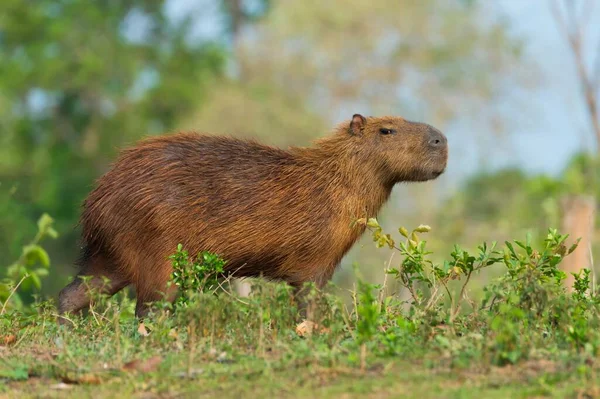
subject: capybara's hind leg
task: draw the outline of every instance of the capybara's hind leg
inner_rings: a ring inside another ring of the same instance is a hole
[[[170,302],[174,301],[177,291],[177,286],[168,284],[171,274],[171,264],[165,266],[155,273],[150,273],[145,276],[141,275],[137,284],[136,285],[136,317],[140,318],[144,318],[149,312],[153,303],[164,299]]]
[[[303,320],[296,328],[296,333],[301,336],[310,335],[317,329],[322,332],[327,330],[317,324],[317,319],[308,297],[310,290],[303,286],[305,282],[313,282],[318,290],[323,290],[332,276],[334,267],[330,267],[325,269],[327,272],[308,280],[299,279],[291,284],[293,288],[293,295],[297,302],[298,312]]]
[[[87,260],[81,272],[59,293],[58,306],[59,315],[62,315],[68,312],[75,313],[88,306],[91,300],[89,290],[96,290],[101,293],[112,296],[131,283],[126,278],[115,272],[115,266],[102,256],[98,255]],[[64,324],[68,319],[59,316],[59,324]],[[90,278],[84,280],[85,275]]]

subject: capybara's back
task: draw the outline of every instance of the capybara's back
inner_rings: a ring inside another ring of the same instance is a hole
[[[82,276],[92,276],[91,284],[112,295],[129,284],[135,285],[137,298],[136,315],[141,316],[147,312],[147,304],[174,293],[165,292],[172,269],[168,258],[180,242],[191,254],[209,250],[227,260],[226,272],[237,277],[259,276],[285,281],[295,286],[311,281],[321,286],[330,279],[341,259],[363,232],[363,228],[351,224],[357,218],[375,216],[390,194],[394,184],[400,181],[420,181],[433,179],[443,172],[447,159],[447,141],[440,132],[428,125],[406,121],[397,117],[366,118],[356,114],[349,124],[339,126],[333,134],[317,142],[313,147],[284,150],[234,138],[186,133],[150,138],[123,152],[110,171],[100,178],[96,187],[85,201],[81,222],[83,230]],[[90,303],[85,287],[78,277],[59,294],[59,313],[78,310]],[[109,285],[102,285],[102,276],[110,280]]]

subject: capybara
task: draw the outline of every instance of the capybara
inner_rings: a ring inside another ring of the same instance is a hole
[[[88,287],[97,288],[111,295],[131,284],[135,285],[137,299],[136,316],[145,316],[152,302],[167,296],[173,298],[175,292],[166,292],[172,269],[169,258],[180,242],[190,254],[208,251],[218,254],[227,261],[226,271],[236,277],[261,277],[284,281],[296,287],[310,281],[321,287],[330,279],[342,258],[366,229],[352,222],[359,218],[376,216],[396,183],[433,180],[445,170],[448,156],[447,139],[441,132],[427,124],[412,122],[399,117],[364,117],[356,113],[350,121],[340,124],[331,135],[317,140],[312,147],[295,147],[285,150],[231,137],[183,133],[148,138],[123,151],[111,169],[97,181],[96,187],[84,202],[81,220],[83,243],[80,274],[59,293],[59,314],[77,311],[89,305]],[[87,284],[82,284],[81,276],[91,276]],[[105,285],[103,277],[111,282]]]

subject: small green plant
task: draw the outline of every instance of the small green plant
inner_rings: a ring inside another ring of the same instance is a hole
[[[574,299],[580,302],[586,301],[589,297],[590,280],[590,276],[591,270],[586,268],[577,273],[573,273],[574,278],[573,291],[573,295]]]
[[[367,359],[367,344],[376,336],[379,319],[379,308],[376,297],[373,292],[378,287],[358,279],[358,300],[356,312],[357,316],[356,330],[357,336],[357,342],[360,346],[361,354],[361,369],[365,371]]]
[[[372,218],[367,221],[359,219],[359,223],[366,223],[367,227],[372,231],[374,240],[379,247],[387,246],[398,251],[403,259],[399,268],[390,268],[387,272],[393,275],[409,291],[414,305],[420,308],[424,312],[430,311],[439,304],[445,294],[450,304],[449,315],[451,322],[456,318],[466,297],[467,287],[473,274],[502,260],[499,252],[495,250],[496,242],[489,247],[484,243],[478,247],[479,254],[475,256],[455,245],[450,261],[446,261],[441,265],[433,263],[428,256],[432,253],[426,249],[426,241],[420,239],[419,234],[427,233],[432,229],[426,225],[420,225],[410,233],[405,227],[399,228],[399,232],[406,240],[397,244],[389,234],[385,234],[376,219]],[[462,281],[461,287],[458,294],[452,292],[449,285],[452,280],[458,280]]]
[[[409,233],[405,228],[400,228],[399,232],[406,240],[396,243],[390,235],[383,232],[376,219],[358,221],[372,231],[377,247],[387,246],[399,252],[403,256],[399,266],[388,270],[411,294],[412,300],[409,312],[410,321],[422,326],[421,331],[442,344],[440,349],[455,352],[458,346],[464,352],[464,345],[453,341],[446,335],[439,336],[439,325],[447,325],[454,334],[469,334],[475,328],[484,333],[485,344],[476,350],[485,350],[493,363],[500,365],[517,362],[530,356],[535,343],[547,342],[546,337],[553,336],[557,344],[590,351],[596,353],[600,339],[594,331],[600,321],[597,307],[598,301],[594,294],[589,292],[590,270],[584,270],[576,275],[572,295],[567,294],[563,282],[566,274],[559,269],[560,262],[577,248],[578,241],[568,249],[565,244],[568,235],[561,235],[554,229],[549,229],[540,249],[535,249],[529,233],[524,241],[505,242],[505,247],[497,251],[496,243],[479,245],[476,256],[456,245],[449,258],[440,265],[430,260],[425,241],[420,239],[419,234],[429,232],[429,226],[420,226]],[[470,298],[468,287],[473,275],[488,267],[500,268],[503,273],[500,277],[483,286],[483,296],[476,301]],[[463,305],[468,303],[473,311],[467,312]],[[389,345],[395,341],[387,339],[386,343],[389,351]],[[396,335],[390,335],[396,340]]]
[[[173,269],[171,280],[178,288],[179,294],[175,302],[175,306],[187,306],[191,297],[200,292],[214,292],[219,286],[219,280],[223,273],[226,262],[219,256],[206,251],[198,254],[195,258],[191,258],[181,244],[179,244],[176,253],[169,257],[172,263]]]
[[[468,286],[472,276],[485,268],[504,266],[505,274],[496,282],[485,287],[486,295],[480,307],[488,310],[497,306],[515,292],[520,295],[518,303],[525,309],[543,308],[544,301],[550,287],[558,288],[566,275],[557,267],[564,257],[572,253],[577,248],[577,242],[568,249],[563,245],[568,236],[559,234],[556,229],[549,229],[541,251],[532,248],[531,237],[528,233],[525,243],[516,239],[513,243],[506,241],[504,251],[497,251],[495,242],[490,246],[484,243],[478,247],[478,255],[473,255],[456,245],[450,255],[451,259],[446,261],[441,265],[436,264],[429,259],[430,252],[426,248],[426,241],[420,239],[419,234],[430,232],[430,226],[422,225],[410,232],[402,226],[398,231],[406,240],[397,244],[389,234],[385,234],[376,219],[372,218],[368,220],[362,219],[358,221],[369,228],[378,247],[387,246],[398,251],[402,256],[402,261],[399,267],[387,270],[411,293],[412,304],[426,312],[432,309],[443,300],[444,293],[450,306],[448,313],[450,323],[456,319],[467,296]],[[581,287],[576,292],[583,292],[589,283],[584,274],[576,279],[576,284]],[[459,284],[458,294],[449,288],[451,280],[456,280]]]
[[[28,291],[34,288],[39,291],[42,286],[42,278],[48,275],[50,264],[50,259],[48,253],[40,244],[46,238],[56,239],[59,235],[53,227],[54,221],[49,215],[43,214],[37,222],[38,228],[38,232],[32,241],[23,247],[21,256],[12,264],[6,268],[6,276],[0,283],[0,314],[9,308],[23,309],[23,300],[18,290]]]
[[[484,309],[495,310],[500,303],[505,303],[515,295],[519,296],[512,303],[531,314],[541,315],[553,298],[565,293],[562,284],[566,274],[558,268],[563,258],[573,252],[577,246],[577,242],[568,249],[563,245],[568,235],[561,235],[554,229],[549,229],[541,250],[533,249],[531,242],[531,237],[527,234],[526,242],[515,240],[515,245],[507,241],[503,254],[502,261],[506,271],[504,275],[494,283],[488,284],[485,288],[486,294],[481,307]],[[520,252],[516,248],[521,248]]]

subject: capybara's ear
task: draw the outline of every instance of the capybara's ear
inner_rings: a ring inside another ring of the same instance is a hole
[[[352,118],[352,120],[350,124],[350,133],[353,135],[357,135],[361,134],[366,124],[366,118],[359,114],[354,114]]]

